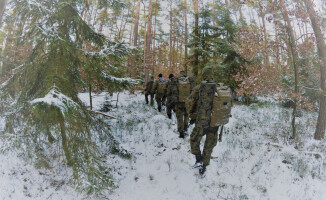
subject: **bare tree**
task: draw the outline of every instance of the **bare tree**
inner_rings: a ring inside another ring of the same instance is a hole
[[[297,97],[299,92],[298,83],[298,79],[299,75],[298,68],[299,57],[297,49],[296,42],[293,29],[289,18],[288,12],[286,8],[284,0],[280,0],[280,9],[283,17],[286,23],[286,26],[289,37],[290,51],[291,49],[293,68],[294,68],[295,86],[294,92],[295,94],[294,100],[294,104],[292,116],[292,128],[293,132],[292,136],[293,138],[297,138],[295,123],[296,116],[297,110]]]
[[[184,35],[185,43],[185,65],[184,63],[186,74],[188,70],[187,68],[187,64],[186,60],[188,55],[187,42],[188,44],[188,34],[187,19],[187,0],[184,0],[184,8],[185,6],[184,10],[185,20],[184,18],[185,22],[185,37]]]
[[[149,74],[151,59],[151,45],[152,37],[151,33],[152,19],[152,0],[149,0],[149,5],[147,26],[146,39],[145,57],[145,83],[147,83],[149,79]]]
[[[318,17],[311,0],[303,0],[307,10],[307,12],[311,21],[312,26],[316,40],[319,58],[320,67],[321,75],[321,93],[320,98],[319,113],[315,132],[314,137],[316,140],[320,140],[324,138],[326,126],[326,92],[325,94],[326,88],[326,46],[325,41],[323,38],[323,34],[321,30],[321,24],[320,17]]]
[[[136,11],[134,23],[134,29],[133,44],[135,47],[138,46],[138,32],[139,20],[140,10],[140,6],[141,0],[138,0],[137,6],[136,7]],[[136,66],[137,68],[136,63],[136,55],[134,59],[133,58],[132,67],[132,77],[135,78],[136,76],[136,71],[137,73]]]
[[[8,0],[1,0],[0,3],[0,25],[1,25],[3,20],[3,16],[5,9],[7,1]]]

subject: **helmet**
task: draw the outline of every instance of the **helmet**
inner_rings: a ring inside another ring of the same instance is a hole
[[[186,77],[186,72],[184,71],[180,71],[180,76]]]
[[[213,78],[213,71],[212,67],[208,66],[205,66],[202,71],[202,77],[204,81],[212,82],[214,81]]]

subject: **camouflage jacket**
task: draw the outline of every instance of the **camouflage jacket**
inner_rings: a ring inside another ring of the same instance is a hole
[[[194,87],[192,91],[190,96],[189,97],[186,102],[186,106],[187,112],[191,115],[196,115],[197,111],[197,106],[199,98],[199,95],[200,85],[196,85],[198,86]]]
[[[166,80],[163,78],[161,79],[155,80],[155,81],[151,90],[151,93],[156,94],[158,90],[159,82],[165,82],[166,84]]]
[[[154,81],[152,80],[148,81],[148,83],[146,85],[145,91],[151,93],[151,92],[153,85]]]
[[[171,106],[169,105],[176,103],[178,98],[178,94],[177,81],[178,81],[177,77],[173,77],[167,82],[165,90],[165,95],[167,98],[167,106]]]

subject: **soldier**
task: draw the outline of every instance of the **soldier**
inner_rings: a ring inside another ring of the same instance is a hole
[[[152,93],[151,92],[153,84],[154,82],[153,77],[150,73],[149,78],[150,80],[147,82],[145,90],[145,100],[147,105],[149,103],[148,98],[149,94],[150,95],[151,101],[150,100],[150,105],[153,106],[154,102],[154,94]]]
[[[180,133],[179,138],[184,138],[185,134],[187,131],[189,119],[188,114],[186,110],[185,104],[185,100],[190,94],[190,84],[186,75],[185,71],[181,71],[179,76],[177,79],[177,86],[178,98],[176,103],[175,104],[175,108],[177,120],[178,129],[179,135]]]
[[[171,79],[174,79],[174,75],[172,74],[170,74],[169,77],[169,79],[166,84],[165,90],[164,94],[165,92],[165,96],[167,99],[166,105],[167,111],[167,115],[169,119],[172,119],[172,110],[174,110],[175,99],[174,101],[172,94],[172,93],[170,88],[172,83]],[[169,94],[168,92],[169,90]]]
[[[195,104],[192,111],[190,112],[188,112],[190,120],[189,122],[190,124],[194,124],[195,123],[197,114],[196,115],[197,109],[196,105],[197,106],[196,104]],[[191,76],[189,77],[190,87],[190,91],[192,94],[192,92],[196,86],[196,78],[195,76]]]
[[[194,108],[197,107],[197,115],[195,125],[195,127],[192,132],[190,138],[191,149],[191,153],[195,155],[196,161],[194,168],[199,168],[199,174],[202,175],[205,173],[206,169],[210,162],[210,159],[213,149],[217,144],[218,134],[217,134],[219,126],[210,127],[210,116],[212,112],[213,104],[213,100],[216,89],[216,84],[213,79],[213,75],[212,68],[207,66],[203,69],[202,73],[202,77],[204,81],[199,85],[194,88],[187,102],[187,110],[192,113]],[[203,149],[203,154],[201,154],[200,145],[201,140],[204,135],[206,135],[205,145]]]
[[[159,74],[159,79],[154,82],[151,92],[154,94],[156,94],[155,97],[158,107],[158,111],[161,112],[162,104],[165,105],[165,98],[164,91],[165,89],[166,81],[162,74]]]

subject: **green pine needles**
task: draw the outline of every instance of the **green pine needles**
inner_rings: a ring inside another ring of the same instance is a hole
[[[123,43],[109,41],[105,36],[94,31],[81,17],[82,9],[86,7],[87,1],[77,0],[11,0],[12,11],[6,20],[6,28],[13,33],[9,37],[13,38],[10,45],[24,49],[18,59],[5,53],[1,77],[6,80],[1,86],[2,111],[6,114],[6,127],[3,134],[11,138],[15,147],[22,147],[27,156],[37,167],[56,168],[54,160],[72,169],[72,177],[79,190],[83,190],[90,194],[99,194],[102,190],[113,186],[113,181],[110,173],[110,166],[105,165],[105,158],[99,147],[99,143],[103,143],[105,147],[114,149],[116,143],[109,133],[109,124],[96,116],[92,116],[78,98],[78,88],[94,85],[92,80],[96,80],[101,87],[127,87],[134,82],[128,79],[118,79],[113,75],[121,73],[115,65],[129,53],[129,48]],[[103,1],[103,3],[111,3],[118,7],[117,1]],[[16,37],[18,33],[22,37]]]

